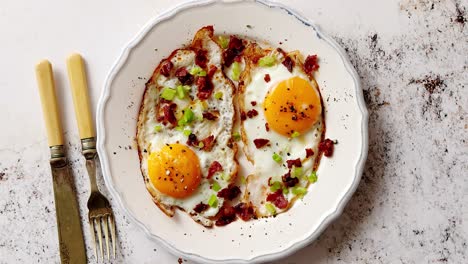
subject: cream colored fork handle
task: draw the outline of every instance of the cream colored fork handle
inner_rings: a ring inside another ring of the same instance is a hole
[[[76,119],[77,119],[80,136],[81,139],[95,137],[95,133],[93,119],[91,114],[91,110],[88,91],[87,80],[84,63],[83,59],[80,54],[75,53],[70,55],[67,59],[67,63],[68,75],[71,87],[75,111]]]
[[[57,101],[55,90],[54,79],[51,65],[49,61],[43,60],[37,64],[35,69],[36,75],[42,106],[43,114],[47,131],[48,139],[49,146],[63,145],[63,138],[62,127],[58,110]]]

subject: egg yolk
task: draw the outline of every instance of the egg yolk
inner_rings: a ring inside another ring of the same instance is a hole
[[[303,133],[310,129],[317,121],[320,117],[321,113],[321,103],[319,94],[311,85],[309,81],[299,77],[294,77],[280,82],[267,93],[263,105],[265,117],[270,129],[284,136],[290,136],[294,133]]]
[[[154,187],[162,193],[177,198],[184,198],[190,196],[197,188],[200,184],[201,180],[201,173],[200,164],[197,155],[187,146],[180,144],[168,144],[162,148],[159,152],[155,152],[151,153],[148,159],[148,170],[149,178]]]

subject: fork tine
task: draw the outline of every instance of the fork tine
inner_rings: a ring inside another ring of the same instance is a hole
[[[106,245],[107,259],[108,260],[110,260],[109,243],[109,238],[108,221],[108,215],[106,215],[101,218],[104,225],[104,236]]]
[[[93,247],[94,255],[96,258],[96,260],[98,256],[97,255],[96,241],[95,236],[94,219],[91,219],[90,217],[89,221],[91,234],[91,238],[93,243]]]
[[[111,236],[113,251],[113,257],[115,260],[116,250],[116,235],[114,219],[112,213],[109,217],[110,224]]]
[[[98,239],[100,251],[100,257],[102,261],[104,261],[103,252],[102,237],[101,220],[103,218],[99,217],[97,219],[96,217],[97,229]]]

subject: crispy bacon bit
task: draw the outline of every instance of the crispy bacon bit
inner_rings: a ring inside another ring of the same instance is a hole
[[[318,70],[319,68],[318,62],[317,55],[308,55],[304,63],[304,71],[309,74],[313,72]]]
[[[265,123],[265,128],[268,133],[270,131],[269,124],[267,123]]]
[[[241,115],[241,119],[242,121],[246,120],[247,116],[246,118],[246,114],[243,110],[240,114]]]
[[[284,196],[282,190],[280,189],[273,193],[271,193],[268,195],[266,200],[269,202],[272,202],[276,207],[280,209],[284,209],[288,206],[288,202]]]
[[[265,74],[264,79],[264,81],[268,83],[269,81],[270,83],[271,78],[269,74]]]
[[[214,139],[215,139],[213,135],[211,135],[206,138],[200,141],[203,143],[203,146],[202,150],[207,151],[211,151],[214,145],[215,141]]]
[[[160,97],[159,99],[161,104],[168,104],[172,103],[172,101],[164,99],[165,98]]]
[[[308,158],[314,155],[314,151],[310,148],[307,148],[305,149],[306,153],[306,158]]]
[[[209,206],[208,205],[201,202],[198,204],[197,204],[193,210],[198,213],[200,213],[206,210],[206,208],[207,210]]]
[[[247,221],[253,218],[254,214],[254,212],[253,208],[250,204],[242,203],[238,203],[234,208],[237,214],[243,221]]]
[[[319,151],[323,151],[323,152],[326,157],[331,157],[333,154],[334,149],[334,145],[333,141],[329,139],[325,139],[324,141],[320,142],[318,147]]]
[[[254,109],[250,110],[247,112],[247,117],[252,118],[258,115],[258,111]]]
[[[258,138],[260,139],[254,139],[253,141],[257,149],[259,149],[263,147],[269,143],[269,140],[268,139],[264,139]]]
[[[215,223],[216,226],[224,226],[236,220],[236,218],[237,218],[235,209],[231,206],[225,206],[221,208],[218,214],[217,213],[218,218]]]
[[[244,45],[242,40],[233,35],[230,36],[230,41],[228,47],[228,49],[233,49],[238,51],[242,51],[244,49]]]
[[[298,158],[294,160],[288,160],[286,161],[287,163],[288,168],[292,168],[293,166],[298,167],[302,167],[302,163],[300,159],[301,158]]]
[[[295,178],[291,177],[291,173],[290,171],[288,172],[282,176],[282,180],[285,185],[285,186],[289,187],[293,187],[299,182],[298,178]]]
[[[240,56],[239,55],[241,54],[245,47],[242,40],[238,38],[235,36],[231,35],[230,37],[230,41],[227,49],[224,51],[223,56],[224,62],[226,67],[228,67],[232,64],[234,60],[240,60]]]
[[[208,75],[209,78],[213,78],[212,77],[215,73],[217,71],[217,67],[215,65],[211,65],[207,75]]]
[[[253,54],[251,58],[250,58],[254,65],[255,63],[255,66],[258,62],[261,57],[262,59],[262,55],[258,54],[254,54],[254,56]]]
[[[171,71],[173,67],[173,65],[171,61],[169,60],[165,60],[161,65],[160,74],[161,74],[166,77],[169,77]]]
[[[239,187],[234,185],[229,185],[229,186],[219,191],[217,195],[218,197],[223,198],[228,200],[232,200],[236,198],[241,192]]]
[[[175,73],[175,75],[178,79],[183,85],[190,85],[193,83],[194,77],[187,71],[185,67],[180,67],[182,68],[177,69]]]
[[[164,120],[170,123],[175,126],[177,122],[177,120],[174,113],[177,107],[178,106],[174,103],[170,103],[172,104],[168,104],[163,107],[164,116]]]
[[[257,104],[257,102],[255,101],[251,101],[251,105],[254,106],[258,105]]]
[[[200,50],[197,50],[195,58],[195,63],[199,66],[203,68],[207,67],[206,66],[207,60],[207,56],[206,58],[207,51],[202,49],[198,49]]]
[[[196,135],[192,133],[188,136],[187,145],[195,147],[198,147],[198,143],[199,143]]]
[[[215,141],[215,139],[213,135],[211,135],[204,139],[199,141],[196,135],[192,133],[188,136],[187,145],[198,148],[199,147],[199,143],[203,143],[203,147],[200,149],[208,152],[211,151],[214,145]]]
[[[219,116],[211,112],[203,112],[203,118],[207,119],[208,120],[216,120],[218,117]]]
[[[288,56],[286,57],[285,58],[282,63],[288,70],[288,71],[292,73],[292,70],[294,66],[294,61]]]
[[[213,161],[208,170],[208,171],[207,179],[209,179],[216,173],[223,170],[222,165],[217,161]]]
[[[277,51],[283,55],[285,57],[286,57],[286,53],[282,48],[278,47],[277,50]]]
[[[202,100],[204,100],[208,99],[211,95],[213,91],[213,87],[211,82],[207,76],[198,76],[196,80],[196,84],[198,88],[197,97]]]
[[[165,119],[164,115],[161,115],[157,117],[157,121],[160,122],[161,122],[165,125],[168,123],[163,120]]]

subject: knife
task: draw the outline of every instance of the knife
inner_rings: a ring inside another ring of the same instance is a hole
[[[50,162],[52,174],[56,214],[59,243],[60,256],[62,264],[79,264],[87,262],[85,247],[79,211],[79,207],[77,202],[74,181],[69,171],[68,162],[64,152],[62,128],[59,115],[56,96],[52,67],[49,61],[43,60],[36,65],[36,75],[48,137],[48,143],[50,148],[51,156]]]

